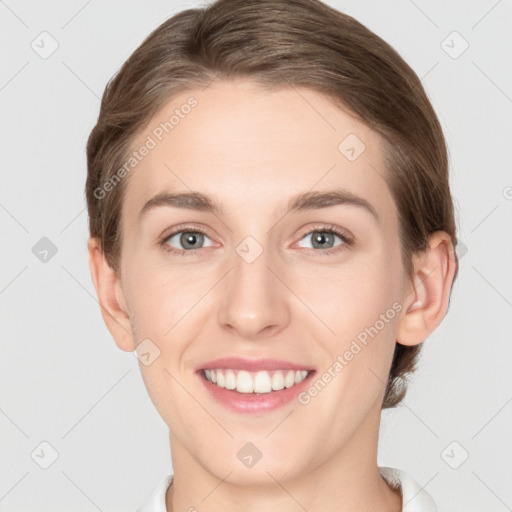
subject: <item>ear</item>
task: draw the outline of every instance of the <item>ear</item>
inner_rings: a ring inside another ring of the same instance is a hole
[[[119,348],[125,351],[133,351],[135,348],[133,333],[125,297],[120,277],[109,265],[102,251],[98,239],[90,237],[88,241],[89,264],[92,279],[98,298],[103,318],[107,327]]]
[[[425,252],[414,257],[414,284],[409,283],[409,287],[405,291],[403,303],[403,314],[399,322],[396,338],[397,342],[403,345],[416,345],[426,340],[431,333],[438,327],[445,315],[448,307],[451,289],[457,266],[457,260],[449,234],[443,231],[436,231],[429,236],[429,246]]]

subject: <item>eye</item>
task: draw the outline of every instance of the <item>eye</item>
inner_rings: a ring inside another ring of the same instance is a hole
[[[197,250],[215,245],[202,229],[182,228],[166,235],[160,240],[159,245],[166,251],[178,255],[185,256],[195,254]],[[318,255],[319,251],[326,255],[331,253],[340,251],[353,244],[351,235],[336,226],[326,225],[315,228],[306,233],[300,240],[311,239],[309,249],[321,249],[313,252]],[[336,238],[340,241],[336,244]]]
[[[339,250],[343,250],[345,246],[350,246],[352,243],[351,237],[346,233],[340,229],[334,226],[325,226],[316,228],[306,233],[307,234],[300,239],[305,240],[309,238],[311,240],[309,249],[319,249],[328,253],[334,252]],[[340,239],[340,243],[336,244],[335,245],[336,239]]]
[[[192,230],[190,229],[187,230],[183,229],[182,230],[174,232],[162,239],[160,243],[164,250],[175,254],[179,254],[184,256],[194,252],[198,249],[203,249],[201,248],[212,246],[211,240],[205,233],[197,229]],[[206,239],[210,240],[210,244],[204,245]],[[178,248],[173,246],[178,244]]]

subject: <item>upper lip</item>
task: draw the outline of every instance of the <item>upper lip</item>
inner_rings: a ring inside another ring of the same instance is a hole
[[[227,357],[223,358],[219,358],[205,363],[198,367],[196,371],[208,369],[237,369],[249,371],[268,370],[286,370],[290,369],[295,370],[307,370],[311,372],[312,368],[305,365],[295,363],[283,360],[265,358],[263,359],[247,359],[236,357]]]

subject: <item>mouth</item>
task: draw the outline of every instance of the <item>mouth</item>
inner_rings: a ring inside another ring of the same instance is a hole
[[[203,384],[210,397],[227,409],[240,413],[266,413],[292,403],[303,390],[310,384],[312,377],[316,370],[303,365],[293,363],[288,361],[273,359],[266,359],[250,360],[237,357],[229,357],[207,362],[196,368],[196,372]]]
[[[302,370],[284,369],[268,370],[250,371],[239,369],[215,369],[213,368],[200,370],[205,379],[218,387],[244,394],[262,394],[276,392],[285,389],[292,388],[302,382],[311,374],[312,370]]]

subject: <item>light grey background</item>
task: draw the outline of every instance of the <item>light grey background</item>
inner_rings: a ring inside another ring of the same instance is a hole
[[[86,245],[87,225],[84,191],[86,172],[85,143],[99,112],[99,99],[108,80],[148,33],[177,11],[202,5],[197,2],[64,0],[22,2],[0,1],[1,28],[0,105],[2,113],[0,215],[1,236],[0,315],[2,337],[0,349],[0,511],[134,511],[164,475],[172,473],[166,426],[147,395],[134,354],[119,351],[104,325],[89,273]],[[512,511],[512,391],[511,374],[512,338],[509,325],[512,317],[512,123],[512,0],[432,1],[336,1],[328,3],[358,19],[394,46],[419,74],[443,125],[450,150],[452,183],[460,239],[468,251],[460,252],[460,271],[447,317],[425,345],[420,368],[413,379],[404,405],[383,415],[378,464],[405,469],[435,498],[440,511]],[[58,252],[43,263],[32,251],[43,236],[55,243]],[[55,52],[44,59],[40,52],[51,50],[52,38],[59,44]],[[54,449],[59,456],[47,470],[39,465],[50,462]]]

